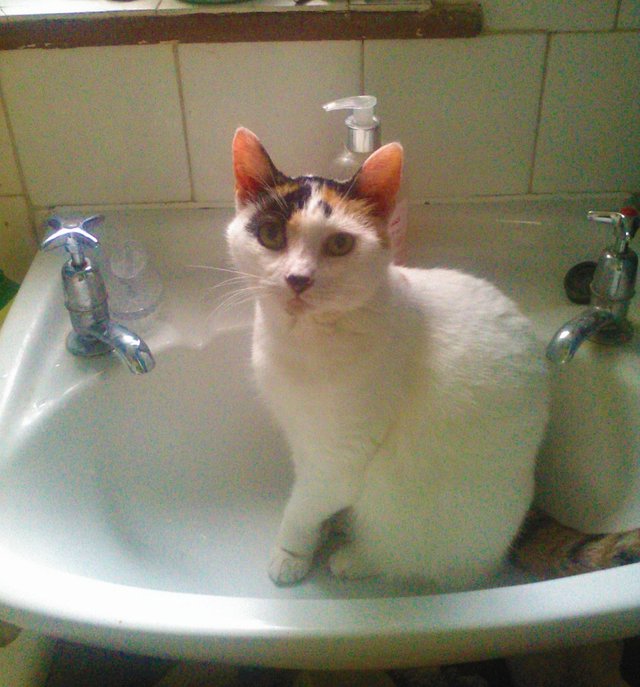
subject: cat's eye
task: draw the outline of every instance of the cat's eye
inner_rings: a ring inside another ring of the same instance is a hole
[[[353,250],[355,243],[355,239],[353,235],[345,232],[340,232],[332,235],[327,239],[324,245],[324,250],[327,255],[337,257],[346,255]]]
[[[260,244],[269,250],[278,251],[284,249],[286,245],[286,236],[284,227],[280,225],[272,223],[265,223],[259,227],[257,234],[257,238]]]

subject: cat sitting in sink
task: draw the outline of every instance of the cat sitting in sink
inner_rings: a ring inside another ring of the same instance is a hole
[[[387,225],[401,179],[404,150],[394,142],[374,152],[352,179],[343,182],[310,176],[290,178],[278,171],[255,134],[241,127],[232,140],[237,212],[226,233],[232,257],[256,298],[252,361],[260,390],[288,439],[296,476],[269,562],[269,575],[278,586],[302,581],[310,570],[325,521],[342,510],[350,515],[350,537],[328,560],[332,574],[345,579],[375,575],[424,580],[445,591],[472,587],[499,569],[529,507],[533,493],[535,455],[548,417],[545,366],[528,322],[509,299],[486,281],[449,269],[410,269],[394,265]]]

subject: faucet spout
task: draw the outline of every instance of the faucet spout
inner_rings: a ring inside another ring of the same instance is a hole
[[[630,241],[640,227],[640,216],[635,208],[627,207],[618,212],[588,212],[588,220],[607,223],[614,225],[614,244],[605,248],[600,255],[590,287],[593,306],[565,324],[558,330],[547,347],[546,355],[549,360],[556,363],[565,363],[571,360],[580,346],[587,338],[601,344],[620,344],[630,341],[633,335],[633,327],[627,318],[629,304],[634,295],[638,264],[638,256],[629,246]]]
[[[148,346],[142,338],[122,325],[110,320],[103,326],[97,325],[88,329],[87,334],[99,340],[111,348],[125,363],[133,374],[142,374],[151,371],[155,365],[155,361]]]
[[[633,326],[626,318],[618,316],[614,311],[595,306],[584,310],[581,314],[564,324],[556,333],[550,342],[546,351],[547,358],[554,363],[565,363],[571,360],[582,343],[587,339],[603,344],[615,345],[627,342],[633,337]]]
[[[111,320],[106,287],[99,269],[85,254],[85,249],[98,246],[99,242],[89,231],[100,224],[104,218],[98,214],[83,220],[73,218],[67,220],[57,217],[50,218],[47,223],[55,231],[42,242],[42,249],[47,250],[58,247],[65,247],[72,257],[62,268],[62,276],[66,307],[69,312],[73,329],[67,337],[67,348],[72,354],[84,357],[91,357],[105,354],[113,350],[126,364],[132,373],[139,374],[149,372],[156,364],[147,345],[142,338],[122,325]]]

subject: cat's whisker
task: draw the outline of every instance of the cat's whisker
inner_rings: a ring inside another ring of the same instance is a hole
[[[206,294],[222,288],[228,288],[244,284],[248,286],[254,285],[263,280],[257,275],[239,270],[208,265],[189,265],[186,267],[209,270],[226,274],[235,275],[209,286],[205,290]],[[229,293],[228,297],[232,296]],[[237,291],[232,292],[236,293]]]
[[[269,195],[276,203],[279,208],[283,210],[283,212],[287,213],[287,206],[285,201],[282,195],[275,188],[270,190]]]
[[[235,289],[224,295],[221,302],[225,302],[233,299],[241,295],[248,294],[254,294],[260,291],[262,287],[258,285],[247,285],[243,287]]]
[[[345,195],[348,199],[356,183],[357,179],[359,175],[357,173],[348,181],[350,182],[348,186],[347,185]]]
[[[273,165],[270,165],[270,172],[271,182],[270,186],[273,187],[277,186],[279,179],[282,175]]]
[[[237,276],[224,280],[213,285],[207,288],[207,291],[211,291],[222,288],[240,284],[246,284],[250,278],[245,276]]]
[[[251,277],[256,279],[260,279],[260,276],[240,270],[216,266],[211,265],[195,264],[189,264],[184,267],[191,269],[200,269],[204,270],[228,273],[242,276],[247,277]]]
[[[243,304],[254,300],[256,295],[258,295],[263,291],[264,287],[260,285],[253,285],[235,290],[227,294],[216,306],[209,316],[211,318],[224,313]]]
[[[186,270],[187,269],[191,269],[212,270],[216,270],[221,268],[215,267],[217,266],[198,264],[189,264],[185,265]]]

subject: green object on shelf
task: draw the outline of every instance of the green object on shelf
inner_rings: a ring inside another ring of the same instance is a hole
[[[19,285],[8,278],[1,269],[0,272],[0,327],[8,312],[11,301],[16,294],[19,288]]]
[[[242,2],[246,2],[248,0],[183,0],[183,2],[194,4],[226,4]]]

